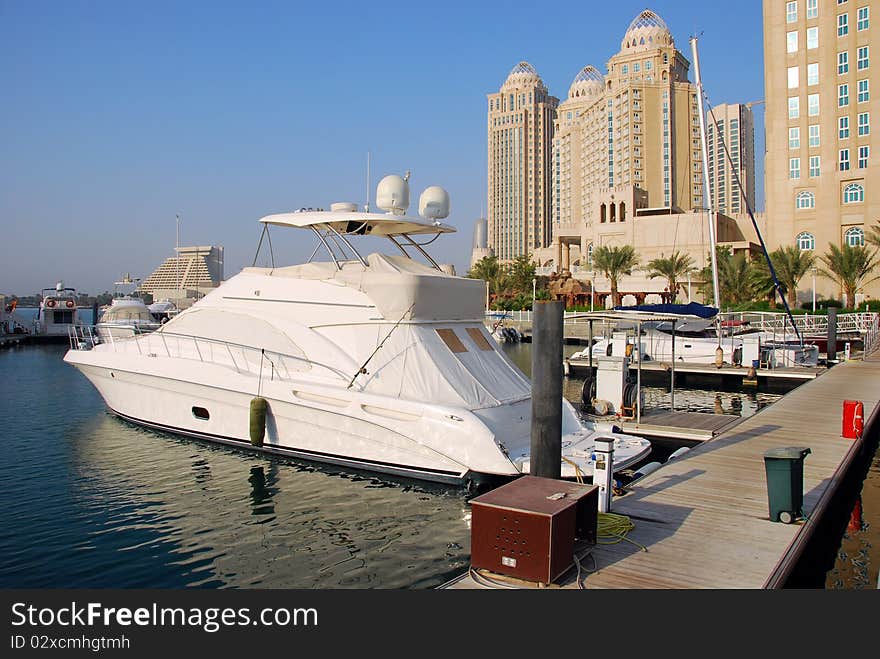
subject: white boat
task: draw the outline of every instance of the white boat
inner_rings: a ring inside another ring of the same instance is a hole
[[[105,307],[95,325],[95,329],[99,340],[104,342],[130,338],[136,335],[154,331],[160,327],[160,322],[156,319],[142,299],[129,287],[137,287],[139,279],[132,279],[127,273],[122,280],[115,283],[115,296],[109,305]]]
[[[173,301],[166,299],[162,299],[147,306],[154,319],[161,323],[165,322],[178,313],[179,313],[179,309]]]
[[[46,288],[41,291],[42,298],[34,322],[36,334],[47,336],[68,337],[69,329],[79,323],[79,314],[76,300],[77,294],[74,288],[64,286],[63,282],[58,282],[54,288]]]
[[[642,321],[638,324],[641,329],[641,338],[637,345],[634,335],[627,338],[628,347],[623,349],[630,351],[632,360],[669,362],[673,360],[685,363],[715,364],[720,344],[723,363],[741,364],[743,341],[738,336],[722,335],[720,342],[714,326],[716,309],[693,303],[688,305],[644,305],[633,307],[618,307],[613,312],[621,318],[617,327],[635,329],[636,322],[628,319],[632,313],[643,314],[647,312],[677,317],[673,327],[672,321]],[[615,346],[613,339],[601,338],[592,343],[593,356],[621,356],[614,354]],[[590,353],[588,348],[570,355],[569,359],[588,359]]]
[[[95,385],[112,411],[125,419],[157,429],[352,468],[449,483],[465,483],[519,475],[529,470],[531,383],[497,345],[483,325],[485,294],[483,282],[445,274],[417,238],[433,239],[456,230],[440,221],[448,215],[448,196],[442,188],[430,187],[420,196],[420,217],[406,216],[409,194],[407,179],[392,175],[379,183],[378,206],[388,213],[359,212],[355,204],[333,204],[330,211],[306,210],[262,217],[264,235],[272,227],[291,227],[312,232],[331,260],[281,267],[248,267],[151,333],[81,351],[74,346],[64,357]],[[613,470],[626,469],[649,455],[649,441],[619,433],[611,425],[586,422],[563,400],[563,477],[593,476],[595,437],[614,438]],[[351,243],[386,237],[399,254],[372,253],[364,258]]]

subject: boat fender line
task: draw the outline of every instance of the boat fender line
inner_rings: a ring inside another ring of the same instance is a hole
[[[250,439],[253,446],[262,447],[265,434],[268,403],[265,398],[258,396],[252,399],[250,403],[249,428]]]

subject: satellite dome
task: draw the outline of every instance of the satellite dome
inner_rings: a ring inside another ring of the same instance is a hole
[[[409,187],[407,178],[396,175],[387,175],[379,183],[377,187],[376,202],[377,207],[392,214],[399,215],[404,214],[409,205]]]
[[[631,23],[625,34],[621,44],[621,51],[636,51],[647,50],[662,46],[673,46],[674,42],[671,33],[662,18],[652,11],[645,9]]]
[[[450,209],[450,203],[449,196],[446,190],[439,186],[430,186],[424,190],[420,197],[419,204],[419,213],[421,217],[429,220],[436,221],[448,217]]]
[[[604,88],[604,77],[593,65],[589,65],[582,68],[573,81],[569,89],[568,98],[572,99],[580,97],[592,97],[601,93]]]
[[[543,84],[542,80],[532,65],[525,61],[521,61],[511,70],[502,87],[502,90],[510,88],[525,87],[532,86],[536,84]]]

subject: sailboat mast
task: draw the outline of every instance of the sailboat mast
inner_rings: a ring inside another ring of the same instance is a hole
[[[720,312],[720,307],[716,244],[716,225],[713,210],[709,173],[706,130],[703,97],[703,90],[700,73],[699,60],[697,49],[697,38],[693,35],[690,39],[695,71],[695,82],[697,89],[698,106],[701,137],[701,147],[703,166],[704,194],[705,205],[708,213],[710,246],[710,254],[712,269],[714,305]]]

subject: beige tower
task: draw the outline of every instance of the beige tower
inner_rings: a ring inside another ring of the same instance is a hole
[[[793,244],[822,256],[831,243],[863,244],[865,230],[880,220],[880,173],[875,126],[872,131],[871,120],[880,117],[878,103],[880,63],[871,60],[870,51],[878,33],[880,4],[872,0],[823,1],[813,0],[763,0],[766,128],[765,190],[769,248]],[[837,285],[820,277],[816,287],[820,296],[840,296]],[[877,297],[878,287],[875,283],[865,292]],[[801,289],[810,296],[809,283]]]
[[[574,80],[565,102],[558,106],[552,170],[554,197],[554,234],[552,247],[538,254],[543,264],[565,269],[574,264],[589,268],[592,245],[637,243],[628,223],[638,210],[652,209],[669,214],[702,208],[702,162],[696,87],[688,81],[689,62],[677,49],[665,21],[652,11],[644,10],[631,23],[623,36],[620,51],[609,59],[605,77],[592,67],[585,67]],[[684,239],[670,236],[671,243]],[[576,246],[579,254],[570,252]]]
[[[550,95],[534,68],[528,62],[520,62],[512,70],[498,93],[488,95],[488,247],[503,261],[508,261],[519,255],[531,255],[535,249],[548,246],[551,239],[550,161],[554,118],[558,99]]]
[[[754,125],[751,108],[743,104],[720,104],[707,111],[707,147],[709,166],[709,179],[713,206],[716,211],[729,216],[747,212],[747,207],[755,211],[755,180]]]

